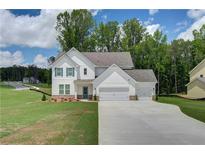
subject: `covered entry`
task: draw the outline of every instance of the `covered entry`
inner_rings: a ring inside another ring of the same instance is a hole
[[[120,101],[125,100],[129,100],[129,88],[127,87],[101,87],[103,88],[99,88],[99,100],[103,101],[114,100],[122,100]]]

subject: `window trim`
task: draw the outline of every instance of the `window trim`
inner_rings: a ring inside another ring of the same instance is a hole
[[[87,68],[84,68],[84,75],[87,75]]]
[[[70,95],[70,84],[65,84],[64,88],[65,86],[65,95]],[[68,89],[66,88],[68,85]],[[67,92],[68,92],[68,93],[67,94]]]
[[[63,77],[63,68],[57,67],[55,67],[55,77]]]
[[[75,74],[75,68],[74,67],[70,68],[72,67],[68,68],[66,68],[66,77],[70,77],[73,76],[74,78]],[[71,73],[71,74],[70,75],[70,73]]]
[[[59,95],[64,95],[64,88],[65,87],[64,84],[59,84],[59,90]],[[62,85],[64,87],[61,88],[60,88]],[[61,93],[62,91],[63,93]]]

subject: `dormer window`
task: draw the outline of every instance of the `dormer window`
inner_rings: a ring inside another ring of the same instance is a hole
[[[203,78],[203,74],[201,74],[200,77]]]
[[[87,68],[84,68],[84,75],[87,75]]]

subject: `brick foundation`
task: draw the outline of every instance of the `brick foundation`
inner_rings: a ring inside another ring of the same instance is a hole
[[[78,100],[79,99],[83,99],[83,95],[77,95]],[[91,100],[93,99],[93,96],[92,95],[88,95],[88,99]]]
[[[68,102],[77,101],[79,100],[75,99],[75,97],[76,96],[72,95],[67,96],[69,95],[64,96],[60,95],[54,95],[51,97],[51,101],[54,102]]]

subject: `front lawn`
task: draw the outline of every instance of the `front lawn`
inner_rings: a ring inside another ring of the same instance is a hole
[[[12,88],[5,86],[0,85],[0,144],[98,144],[98,104],[96,103],[79,102],[69,103],[51,103],[47,101],[41,102],[42,94],[34,91],[26,90],[21,91],[17,91]]]
[[[187,115],[203,122],[205,122],[205,101],[194,100],[190,100],[177,97],[159,97],[159,102],[164,103],[173,104],[179,106],[182,112]]]

